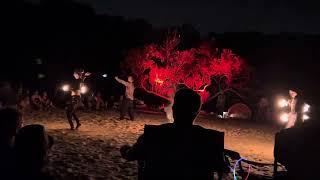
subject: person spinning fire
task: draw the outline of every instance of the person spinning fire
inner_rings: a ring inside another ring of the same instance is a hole
[[[290,128],[294,126],[299,124],[301,119],[301,115],[302,101],[299,97],[296,89],[295,91],[292,87],[289,91],[289,95],[288,106],[289,110],[288,117],[288,122],[285,128]]]
[[[123,98],[120,110],[120,120],[123,120],[126,112],[127,111],[129,115],[130,119],[130,120],[134,120],[133,104],[134,100],[134,88],[135,90],[134,84],[134,80],[132,76],[128,76],[128,81],[126,81],[119,79],[116,75],[115,80],[122,84],[126,87],[125,93],[125,97]]]
[[[70,128],[71,130],[78,129],[81,125],[80,121],[76,114],[76,111],[80,102],[80,94],[79,90],[75,90],[77,91],[71,91],[71,92],[66,105],[66,112],[68,121],[70,125]],[[76,128],[74,128],[73,119],[76,121]]]
[[[89,76],[92,74],[87,72],[86,72],[82,69],[78,69],[80,70],[75,70],[73,74],[76,80],[80,80],[79,86],[78,87],[74,89],[70,89],[69,85],[65,85],[62,87],[63,91],[69,91],[70,93],[69,92],[70,95],[67,101],[66,108],[65,107],[66,110],[67,118],[70,125],[70,128],[71,130],[78,129],[81,125],[80,121],[76,114],[76,112],[81,103],[81,94],[85,94],[88,90],[87,86],[84,84],[84,80]],[[76,121],[76,128],[74,128],[73,119]]]

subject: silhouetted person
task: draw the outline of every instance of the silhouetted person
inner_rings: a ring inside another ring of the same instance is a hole
[[[53,146],[53,138],[47,135],[45,128],[41,125],[27,125],[19,130],[16,136],[14,145],[16,158],[16,179],[33,180],[47,180],[54,179],[42,171],[45,166],[47,161],[49,149]]]
[[[53,104],[48,95],[47,92],[43,92],[41,99],[41,102],[44,110],[49,110],[49,109],[54,107]]]
[[[99,109],[105,106],[104,101],[100,92],[98,92],[95,97],[96,108],[94,109],[99,110],[101,110]]]
[[[161,125],[146,125],[145,127],[144,134],[139,137],[137,141],[132,147],[128,146],[124,146],[120,149],[122,157],[128,160],[138,160],[140,165],[139,174],[139,179],[148,180],[164,179],[199,180],[206,180],[213,179],[213,173],[218,171],[222,172],[225,168],[223,153],[224,145],[224,133],[203,128],[197,125],[192,125],[199,112],[201,105],[201,99],[199,95],[192,90],[184,88],[180,90],[175,94],[173,108],[174,123],[170,123]]]
[[[7,175],[10,175],[13,169],[14,156],[13,151],[13,146],[12,148],[14,136],[16,135],[17,130],[21,127],[22,121],[22,115],[17,110],[10,108],[0,109],[0,179],[1,179]]]
[[[134,100],[134,89],[135,89],[134,85],[134,81],[132,76],[128,76],[128,81],[126,81],[122,80],[117,77],[114,78],[120,83],[123,84],[126,88],[125,92],[125,96],[122,101],[120,109],[120,118],[121,120],[124,119],[125,114],[127,111],[130,117],[130,120],[134,120],[133,104]]]
[[[23,97],[22,98],[19,102],[18,105],[19,110],[23,113],[28,112],[26,111],[30,110],[30,98],[27,96]]]
[[[67,102],[66,109],[66,113],[68,121],[70,125],[70,129],[73,130],[74,130],[73,118],[76,122],[76,129],[78,129],[81,125],[80,121],[76,114],[77,108],[78,105],[80,100],[80,96],[73,94],[71,94],[68,101]]]
[[[38,91],[35,91],[33,95],[31,97],[31,101],[32,105],[35,110],[40,110],[42,106],[41,101],[42,103],[41,97],[42,96],[40,96]]]

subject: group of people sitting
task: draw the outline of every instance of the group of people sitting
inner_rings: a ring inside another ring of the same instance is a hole
[[[84,96],[82,99],[82,103],[83,103],[85,108],[89,110],[99,110],[97,111],[105,109],[107,107],[107,103],[104,99],[101,93],[99,92],[97,92],[92,95]]]
[[[27,93],[21,97],[19,99],[19,107],[22,111],[31,110],[29,109],[36,110],[49,110],[52,108],[54,108],[54,106],[46,91],[43,92],[41,96],[39,93],[39,91],[35,91],[31,97],[30,98],[29,93]]]
[[[35,125],[27,125],[22,128],[22,114],[18,110],[10,108],[0,109],[0,172],[0,179],[6,179],[19,180],[23,179],[28,180],[41,180],[39,179],[48,180],[53,178],[42,171],[47,160],[48,152],[53,144],[53,138],[47,135],[45,128],[41,125],[33,124]]]

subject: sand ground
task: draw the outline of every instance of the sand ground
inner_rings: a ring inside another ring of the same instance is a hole
[[[121,158],[119,151],[120,147],[125,144],[133,144],[139,135],[143,133],[144,124],[159,124],[166,123],[165,114],[161,113],[137,113],[136,121],[118,120],[118,114],[116,111],[102,112],[80,112],[79,114],[82,124],[81,128],[76,131],[69,130],[69,126],[64,111],[60,110],[56,110],[52,112],[33,112],[25,116],[25,124],[31,124],[36,123],[44,125],[48,131],[55,139],[55,143],[49,155],[49,164],[47,169],[58,179],[107,179],[114,180],[137,179],[137,167],[136,162],[128,162]],[[274,135],[279,129],[275,127],[249,122],[242,120],[218,120],[211,116],[205,115],[200,115],[197,120],[196,123],[205,127],[225,132],[225,148],[238,152],[244,157],[249,160],[265,163],[273,163],[273,157]],[[255,175],[268,177],[272,176],[273,170],[273,166],[267,166],[262,168],[253,166],[250,175]],[[233,179],[231,173],[226,175],[225,179]],[[245,169],[248,167],[244,164]]]

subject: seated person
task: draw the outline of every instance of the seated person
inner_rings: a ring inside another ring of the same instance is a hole
[[[52,147],[53,143],[53,138],[47,135],[45,130],[42,125],[27,125],[19,130],[16,136],[15,142],[14,144],[16,160],[16,179],[38,180],[46,180],[53,179],[49,175],[43,172],[43,167],[44,169],[48,156],[48,150]]]
[[[23,97],[22,98],[19,102],[18,105],[20,111],[24,113],[25,112],[29,110],[30,110],[30,98],[27,96]]]
[[[49,98],[47,92],[43,92],[43,94],[41,98],[42,104],[43,109],[46,110],[50,110],[48,109],[53,108],[53,106],[52,102]]]
[[[22,123],[22,115],[17,110],[10,108],[0,109],[0,172],[1,176],[4,177],[11,174],[13,170],[13,163],[14,159],[13,148],[12,146],[14,137],[16,134],[17,130],[21,127]]]
[[[34,109],[36,110],[40,110],[42,106],[41,101],[42,103],[41,97],[42,96],[40,96],[38,91],[35,91],[33,95],[31,97],[31,103]]]
[[[139,175],[139,179],[148,180],[166,179],[201,180],[208,180],[213,179],[213,173],[218,171],[221,179],[221,174],[226,168],[223,155],[224,143],[224,133],[207,129],[197,125],[193,125],[194,121],[198,114],[201,106],[201,97],[191,89],[184,88],[177,91],[174,98],[173,111],[174,122],[168,124],[149,126],[145,126],[144,134],[139,137],[137,141],[132,147],[128,146],[123,146],[120,150],[122,157],[128,160],[138,160],[140,165]]]

